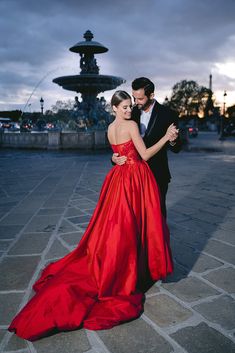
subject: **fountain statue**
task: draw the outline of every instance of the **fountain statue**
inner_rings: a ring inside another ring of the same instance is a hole
[[[53,79],[53,82],[63,87],[64,89],[81,93],[82,101],[80,102],[76,96],[75,101],[74,108],[78,122],[78,126],[92,126],[96,128],[102,125],[105,129],[110,121],[110,114],[105,109],[105,101],[103,97],[99,98],[97,96],[99,93],[114,89],[126,81],[123,78],[114,76],[99,74],[99,69],[94,54],[100,54],[108,51],[107,48],[98,42],[91,40],[93,39],[93,35],[90,30],[87,30],[84,35],[85,41],[79,42],[70,48],[70,51],[80,54],[80,68],[81,70],[79,75],[64,76]]]

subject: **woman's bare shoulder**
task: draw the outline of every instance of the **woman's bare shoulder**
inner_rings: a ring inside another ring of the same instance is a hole
[[[132,120],[128,120],[126,125],[128,130],[130,133],[133,132],[137,132],[139,130],[138,127],[138,126],[136,122]]]
[[[107,131],[109,134],[114,128],[114,123],[113,122],[109,124]]]
[[[138,126],[136,122],[132,120],[130,120],[126,121],[126,122],[129,127],[137,127],[138,129]]]

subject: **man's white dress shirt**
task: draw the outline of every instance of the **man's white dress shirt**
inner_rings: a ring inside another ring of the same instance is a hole
[[[152,112],[155,102],[154,100],[154,102],[148,111],[144,111],[144,110],[141,111],[140,120],[140,131],[141,137],[144,137],[146,131],[149,123]]]

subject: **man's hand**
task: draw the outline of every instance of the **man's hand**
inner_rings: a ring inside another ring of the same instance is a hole
[[[179,134],[179,130],[177,129],[173,132],[175,133],[172,133],[170,140],[169,138],[169,142],[173,147],[176,143],[176,139],[177,140]]]
[[[127,157],[125,156],[119,156],[119,154],[118,153],[114,153],[112,156],[112,159],[113,163],[118,164],[116,165],[121,165],[125,164],[125,163],[127,159]]]

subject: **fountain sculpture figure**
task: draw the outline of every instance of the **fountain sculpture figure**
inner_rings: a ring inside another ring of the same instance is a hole
[[[75,97],[75,108],[78,118],[90,122],[91,125],[97,127],[102,120],[107,125],[110,115],[105,109],[104,99],[96,98],[99,93],[114,89],[126,81],[123,78],[114,76],[99,74],[99,69],[94,54],[106,53],[109,49],[98,42],[91,40],[93,39],[93,35],[90,30],[87,30],[84,35],[85,40],[77,43],[68,50],[80,54],[80,68],[81,70],[79,75],[64,76],[53,79],[53,82],[63,87],[64,89],[81,93],[82,100],[80,103],[77,97]]]

